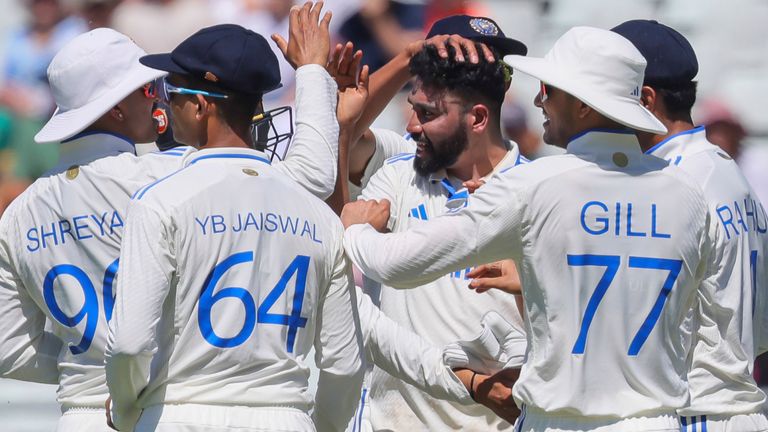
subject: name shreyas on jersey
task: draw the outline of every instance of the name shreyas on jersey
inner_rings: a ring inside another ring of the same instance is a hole
[[[318,238],[317,226],[314,222],[297,217],[268,212],[242,212],[229,217],[218,214],[214,214],[201,217],[195,217],[195,223],[202,235],[214,235],[224,233],[228,231],[233,233],[256,232],[279,233],[307,238],[314,242],[322,244],[322,240]]]
[[[115,210],[108,210],[97,214],[84,214],[29,228],[26,232],[27,245],[26,249],[33,253],[43,249],[75,242],[79,242],[99,237],[115,235],[124,225],[123,217]]]
[[[727,204],[720,206],[716,209],[719,219],[725,231],[727,240],[739,236],[743,232],[755,231],[759,234],[765,234],[768,229],[768,217],[762,205],[749,196],[744,199],[743,203],[735,201],[731,204]],[[760,219],[762,215],[762,224]]]

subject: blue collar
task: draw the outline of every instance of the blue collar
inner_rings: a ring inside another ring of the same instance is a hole
[[[263,152],[255,149],[237,148],[215,148],[211,149],[206,149],[191,153],[184,162],[184,166],[188,166],[204,160],[254,160],[269,165],[270,163],[269,157]]]
[[[652,154],[661,147],[670,141],[676,138],[681,136],[693,134],[705,131],[705,126],[699,126],[692,129],[677,133],[677,134],[670,135],[660,142],[645,152],[647,154]]]

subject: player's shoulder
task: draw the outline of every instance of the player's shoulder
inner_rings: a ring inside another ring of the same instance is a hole
[[[509,166],[499,171],[498,175],[503,178],[516,181],[522,185],[532,186],[546,181],[550,179],[561,175],[566,172],[588,166],[585,161],[573,155],[566,154],[548,156],[533,160],[524,159],[521,155],[519,162]]]

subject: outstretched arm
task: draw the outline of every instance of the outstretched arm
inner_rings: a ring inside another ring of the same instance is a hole
[[[289,41],[285,40],[282,36],[276,34],[271,37],[283,53],[287,61],[296,68],[296,131],[284,161],[274,166],[303,186],[310,192],[321,199],[325,199],[332,194],[336,178],[338,151],[338,123],[336,117],[337,86],[325,68],[330,47],[329,25],[331,16],[329,11],[320,19],[323,2],[314,3],[307,3],[302,7],[295,6],[291,10],[289,18]]]

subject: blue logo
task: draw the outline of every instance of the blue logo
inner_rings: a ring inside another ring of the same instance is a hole
[[[469,23],[473,30],[485,36],[494,36],[498,35],[499,31],[496,25],[492,22],[486,19],[480,18],[473,18]]]

